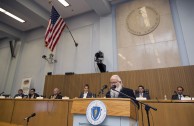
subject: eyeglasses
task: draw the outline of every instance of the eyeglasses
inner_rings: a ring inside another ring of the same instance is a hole
[[[111,84],[115,84],[119,82],[119,81],[115,82],[108,82]]]

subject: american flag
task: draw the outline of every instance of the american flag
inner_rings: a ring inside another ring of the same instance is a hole
[[[59,14],[55,8],[53,7],[55,6],[52,6],[50,18],[49,23],[47,27],[47,29],[45,35],[45,46],[51,50],[52,51],[53,51],[60,37],[62,32],[64,29],[66,25],[66,24],[63,19]]]

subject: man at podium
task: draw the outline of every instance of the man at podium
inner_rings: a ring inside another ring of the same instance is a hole
[[[134,99],[136,98],[132,89],[126,88],[124,87],[121,79],[118,75],[112,75],[110,79],[110,83],[111,87],[115,87],[114,86],[116,87],[114,90],[110,89],[111,90],[106,93],[106,98],[131,98],[129,97],[134,98],[131,100],[136,104],[136,105],[139,110],[139,105],[137,101],[135,100],[132,100]],[[117,91],[114,91],[115,90]]]
[[[111,90],[107,92],[106,97],[109,98],[128,98],[128,97],[120,93],[118,93],[121,92],[135,99],[135,96],[133,90],[128,88],[123,87],[123,84],[121,79],[118,75],[115,75],[111,76],[110,80],[110,84],[112,88],[114,84],[116,86],[115,90],[120,91],[118,92],[114,91],[114,90],[111,89]]]

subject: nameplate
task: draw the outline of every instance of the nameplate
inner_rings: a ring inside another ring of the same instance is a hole
[[[62,97],[62,99],[65,99],[63,100],[68,99],[69,99],[69,97]]]
[[[42,97],[36,97],[36,99],[45,99]]]
[[[147,100],[147,98],[143,97],[136,97],[136,100]]]
[[[5,99],[5,96],[0,96],[0,99]]]
[[[17,96],[17,97],[14,98],[16,99],[22,99],[22,97],[21,96]]]
[[[191,97],[184,97],[182,98],[180,99],[182,100],[191,100]]]

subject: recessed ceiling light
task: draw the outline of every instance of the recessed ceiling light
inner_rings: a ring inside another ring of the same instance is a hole
[[[68,7],[69,5],[69,3],[65,0],[58,0],[63,6]]]
[[[22,19],[7,11],[2,8],[0,8],[0,12],[1,12],[9,16],[22,23],[26,22]]]

